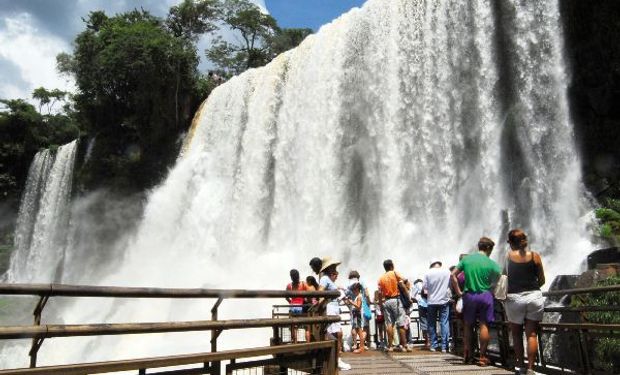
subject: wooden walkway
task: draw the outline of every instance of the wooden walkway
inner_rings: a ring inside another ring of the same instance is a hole
[[[386,353],[379,351],[370,350],[362,354],[343,353],[342,359],[351,365],[352,369],[348,371],[341,371],[340,375],[363,375],[386,374],[394,375],[407,374],[432,375],[448,374],[455,375],[467,374],[478,375],[509,375],[515,373],[504,369],[491,366],[483,367],[479,367],[475,365],[464,365],[462,358],[452,354],[434,353],[419,350],[415,350],[411,353]]]

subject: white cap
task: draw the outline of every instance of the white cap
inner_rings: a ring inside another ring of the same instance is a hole
[[[430,267],[433,267],[434,264],[439,263],[440,266],[442,266],[442,262],[440,260],[436,259],[432,261],[431,260]]]

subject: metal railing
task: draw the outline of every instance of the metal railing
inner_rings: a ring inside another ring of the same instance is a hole
[[[321,373],[334,373],[337,356],[336,345],[333,341],[325,341],[323,337],[319,337],[320,342],[308,343],[304,346],[280,345],[282,341],[279,336],[279,327],[294,325],[313,325],[317,332],[323,332],[326,325],[339,319],[335,317],[324,316],[324,308],[318,316],[286,319],[252,319],[218,320],[218,309],[224,299],[315,297],[336,297],[339,292],[319,291],[302,291],[258,290],[146,288],[90,286],[51,284],[0,284],[0,295],[32,295],[39,296],[39,300],[34,309],[34,324],[30,326],[0,326],[0,339],[32,339],[32,345],[29,353],[31,369],[19,369],[0,371],[0,374],[43,373],[72,373],[80,374],[115,371],[122,369],[138,369],[140,374],[145,374],[147,368],[162,367],[204,362],[204,366],[198,369],[169,371],[165,373],[207,373],[219,375],[221,371],[221,359],[227,359],[231,361],[226,371],[241,368],[246,365],[236,363],[236,359],[250,356],[273,355],[280,367],[285,363],[292,363],[291,358],[299,356],[298,351],[306,351],[305,361],[311,360],[313,364],[309,368],[322,368]],[[36,368],[37,353],[46,338],[59,337],[93,336],[176,332],[211,331],[211,352],[180,356],[149,358],[126,361],[121,361]],[[217,299],[211,310],[211,320],[175,322],[124,323],[108,324],[41,324],[41,314],[50,297],[77,297],[160,298],[186,299],[190,298]],[[217,339],[224,330],[256,328],[270,327],[274,330],[270,347],[221,352],[217,352]],[[317,358],[322,360],[323,366],[318,365]],[[297,357],[295,364],[301,362]],[[261,363],[269,362],[262,359]]]

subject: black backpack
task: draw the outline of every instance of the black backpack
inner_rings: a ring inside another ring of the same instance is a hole
[[[397,280],[397,284],[399,292],[399,298],[405,310],[409,310],[410,309],[412,305],[412,301],[406,287],[402,283]],[[396,276],[396,273],[394,273],[394,276],[398,279]]]

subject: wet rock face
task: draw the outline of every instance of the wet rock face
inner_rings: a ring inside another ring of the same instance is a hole
[[[617,264],[620,264],[620,248],[616,247],[610,248],[597,250],[591,253],[587,258],[588,270],[599,268],[598,266]],[[606,266],[601,268],[607,268]]]
[[[620,130],[620,106],[616,105],[620,100],[620,46],[617,42],[620,38],[620,2],[613,0],[606,0],[595,2],[589,2],[577,0],[560,1],[561,12],[565,30],[567,57],[570,63],[572,76],[569,91],[573,120],[575,124],[577,137],[582,151],[584,172],[588,186],[596,194],[601,193],[605,195],[618,196],[620,189],[617,184],[620,179],[620,148],[615,144]]]

